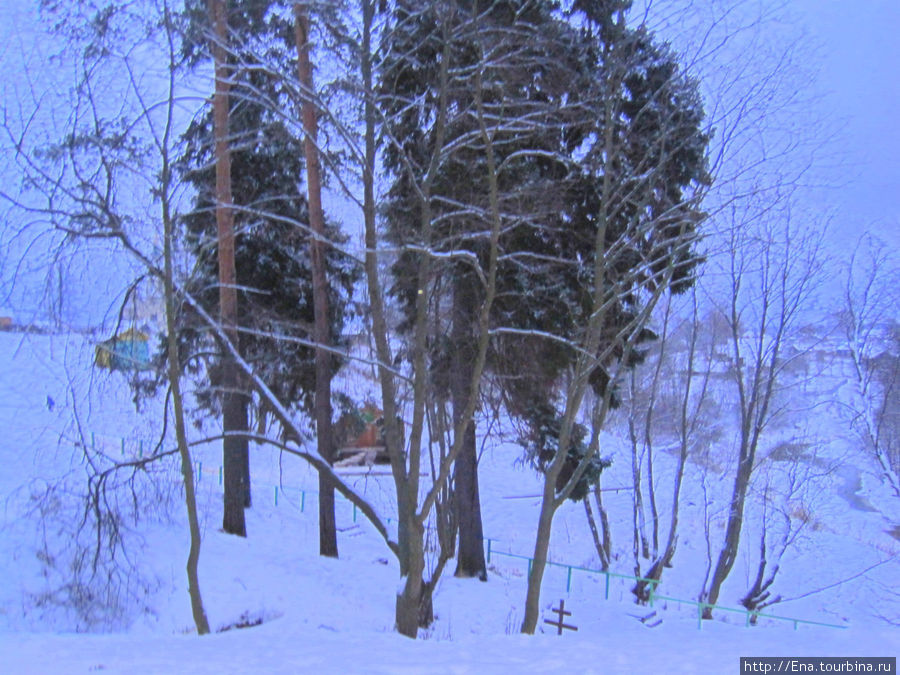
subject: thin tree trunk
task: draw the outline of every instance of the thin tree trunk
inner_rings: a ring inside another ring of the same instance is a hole
[[[232,207],[231,164],[229,141],[229,73],[225,46],[227,38],[227,12],[224,0],[209,0],[208,6],[214,30],[214,37],[211,44],[215,67],[214,120],[216,178],[216,216],[218,240],[219,289],[219,309],[220,321],[229,340],[238,345],[237,322],[237,302],[233,213]],[[221,386],[223,394],[223,453],[224,497],[223,530],[227,533],[246,537],[244,510],[246,496],[245,473],[248,464],[246,443],[241,441],[239,434],[246,432],[246,412],[238,386],[239,382],[237,366],[224,348],[221,357]]]
[[[585,495],[582,501],[585,511],[594,544],[600,558],[602,571],[607,571],[609,567],[608,552],[601,538],[590,504],[589,495]],[[604,539],[607,537],[606,533],[604,530]]]
[[[529,576],[526,597],[525,612],[521,632],[531,635],[535,632],[540,612],[540,598],[541,582],[547,562],[553,517],[557,508],[555,496],[556,475],[548,473],[545,477],[542,502],[535,542],[535,548],[531,572]]]
[[[167,336],[167,362],[168,378],[171,391],[177,445],[181,461],[181,468],[190,535],[190,543],[186,569],[192,614],[198,635],[209,634],[210,628],[203,604],[198,572],[201,538],[196,500],[193,467],[186,433],[182,394],[180,386],[181,368],[177,338],[172,241],[174,234],[174,226],[170,211],[170,197],[171,175],[168,151],[172,120],[172,100],[170,99],[163,141],[160,145],[162,152],[162,162],[160,200],[163,225],[164,265],[163,278],[165,313]],[[167,6],[165,12],[165,22],[167,30],[171,30],[171,19]],[[170,95],[174,88],[174,71],[170,71],[169,89]]]
[[[298,74],[304,93],[302,104],[302,117],[304,126],[309,215],[313,238],[311,245],[314,307],[316,393],[315,400],[316,429],[319,452],[330,463],[334,454],[331,424],[331,370],[330,355],[327,349],[331,344],[328,299],[328,285],[325,262],[325,228],[321,197],[321,181],[317,143],[317,110],[313,101],[314,89],[312,66],[310,61],[309,20],[307,4],[298,2],[294,4],[296,45],[298,53]],[[319,508],[320,556],[338,557],[334,506],[334,487],[327,475],[319,473]]]
[[[454,488],[452,500],[459,532],[459,547],[455,577],[477,577],[483,581],[487,580],[486,566],[483,544],[483,533],[477,467],[478,463],[474,420],[469,419],[465,425],[464,436],[460,453],[454,464]],[[474,367],[474,355],[471,349],[472,336],[467,328],[471,325],[474,299],[464,292],[470,287],[466,278],[456,281],[453,295],[452,342],[453,355],[450,377],[454,428],[458,430],[463,422],[462,417],[468,402]]]
[[[600,522],[602,530],[602,548],[605,555],[605,563],[604,570],[608,569],[611,559],[611,533],[607,511],[602,502],[600,483],[594,486],[593,492],[597,509],[600,517]]]
[[[184,418],[183,403],[180,385],[179,361],[175,322],[174,294],[172,280],[171,245],[171,231],[167,231],[165,238],[165,298],[168,339],[167,359],[168,363],[168,377],[171,391],[177,443],[181,460],[181,468],[190,533],[190,545],[186,568],[188,580],[188,588],[194,622],[199,635],[209,634],[210,630],[202,599],[198,571],[201,537],[196,501],[192,461],[187,441]]]
[[[365,245],[365,267],[378,369],[378,378],[381,388],[385,427],[385,438],[397,495],[398,514],[405,514],[410,511],[405,458],[397,404],[396,385],[391,368],[392,359],[380,280],[378,276],[378,263],[374,180],[376,156],[375,132],[377,113],[375,106],[374,76],[371,49],[371,32],[375,10],[375,0],[362,0],[363,34],[360,63],[365,100],[364,110],[365,126],[365,165],[363,170]],[[402,516],[398,521],[398,556],[401,575],[407,575],[410,546],[408,534],[408,519]]]

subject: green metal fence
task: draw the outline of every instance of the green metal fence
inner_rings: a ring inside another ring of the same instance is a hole
[[[659,600],[677,603],[679,605],[692,605],[697,607],[697,615],[698,629],[702,628],[702,617],[705,609],[741,614],[745,615],[745,626],[750,626],[754,618],[764,618],[792,623],[795,630],[802,624],[842,629],[848,626],[770,614],[763,612],[731,607],[657,594],[658,580],[585,567],[561,562],[548,560],[546,564],[566,569],[566,594],[570,593],[573,573],[577,572],[601,576],[605,578],[604,599],[609,600],[610,579],[621,579],[633,582],[644,582],[650,586],[648,602],[651,607]],[[489,564],[494,556],[500,556],[527,561],[529,577],[535,560],[531,556],[495,550],[494,545],[500,539],[485,537],[486,547],[486,559]],[[274,505],[279,506],[279,494],[296,490],[300,498],[300,511],[305,513],[306,493],[317,494],[317,491],[298,488],[287,488],[282,485],[269,485],[256,483],[255,486],[271,489],[274,497]],[[144,450],[143,442],[131,442],[132,453],[142,458]],[[201,482],[204,472],[202,462],[196,461],[194,466],[197,477],[197,483]],[[207,475],[218,475],[218,485],[223,485],[223,467],[219,466],[217,471],[206,471]],[[126,439],[116,439],[124,457],[128,454]],[[351,503],[353,523],[357,522],[358,510],[356,505]],[[97,447],[98,436],[92,433],[91,442],[93,447]],[[397,522],[393,518],[386,518],[387,523]],[[338,495],[339,499],[347,501],[343,496]]]

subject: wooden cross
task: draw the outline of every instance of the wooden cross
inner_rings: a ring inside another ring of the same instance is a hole
[[[551,608],[551,611],[559,614],[559,620],[555,620],[545,619],[544,622],[557,627],[558,631],[558,636],[562,634],[563,629],[567,629],[577,631],[577,627],[570,625],[564,623],[564,617],[571,616],[571,612],[564,609],[564,600],[561,599],[559,608]]]

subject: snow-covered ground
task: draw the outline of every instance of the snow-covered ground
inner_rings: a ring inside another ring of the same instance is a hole
[[[453,578],[451,562],[435,594],[436,623],[413,642],[393,632],[393,604],[400,573],[391,552],[348,502],[338,501],[340,560],[317,556],[316,476],[298,460],[261,447],[253,450],[254,507],[248,511],[248,539],[222,535],[218,447],[198,446],[195,457],[202,468],[199,495],[204,540],[200,565],[201,588],[213,631],[257,622],[201,638],[194,636],[184,572],[188,541],[175,463],[163,464],[152,479],[139,471],[135,482],[117,491],[125,536],[119,567],[101,566],[91,580],[91,538],[78,532],[87,473],[81,448],[86,444],[118,458],[144,454],[160,431],[159,401],[136,414],[124,376],[91,369],[92,346],[86,338],[0,333],[0,421],[3,425],[0,494],[4,498],[0,552],[0,673],[173,672],[553,673],[738,672],[740,656],[897,656],[900,632],[884,618],[900,621],[897,591],[899,543],[889,532],[900,523],[897,503],[879,486],[839,420],[827,413],[815,418],[816,446],[784,452],[823,475],[804,503],[808,524],[785,559],[774,590],[790,599],[766,610],[776,616],[843,626],[838,628],[768,618],[746,628],[746,614],[722,612],[699,627],[694,606],[659,600],[653,608],[634,604],[627,580],[611,578],[607,600],[605,577],[576,568],[600,568],[581,504],[566,504],[556,517],[550,555],[559,565],[549,568],[543,586],[544,619],[563,598],[575,631],[558,636],[553,626],[533,637],[520,636],[528,560],[503,554],[530,555],[538,508],[539,477],[519,462],[521,449],[508,439],[488,438],[482,460],[481,481],[485,534],[492,539],[489,582]],[[696,599],[707,557],[697,466],[686,476],[681,541],[672,569],[666,570],[660,594],[689,601]],[[626,490],[605,492],[617,554],[612,572],[633,575],[630,538],[631,496]],[[755,568],[755,542],[749,543],[722,592],[720,604],[735,607]],[[359,475],[352,478],[383,514],[391,515],[392,486],[389,476]],[[603,477],[605,487],[627,486],[631,465],[613,437],[604,441],[616,463]],[[817,378],[816,390],[839,392],[844,385],[840,364]],[[663,623],[651,628],[639,620],[654,610]],[[78,570],[72,568],[73,553],[86,553]],[[717,489],[714,470],[705,488],[713,495]],[[657,480],[666,481],[664,457]]]

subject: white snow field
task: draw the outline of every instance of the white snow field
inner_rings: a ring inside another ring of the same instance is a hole
[[[695,601],[708,560],[702,508],[712,511],[713,531],[724,521],[715,515],[730,480],[709,472],[703,492],[696,465],[685,476],[681,537],[672,568],[666,570],[658,594],[687,601],[657,600],[652,608],[635,604],[628,580],[587,572],[600,567],[581,504],[566,504],[556,516],[550,558],[542,592],[543,619],[553,619],[562,599],[576,629],[562,632],[545,623],[537,636],[520,636],[528,564],[538,512],[539,475],[520,463],[522,449],[508,438],[487,437],[480,472],[485,535],[492,539],[489,582],[453,578],[450,563],[435,593],[436,623],[414,642],[393,632],[394,595],[401,578],[394,557],[372,527],[344,500],[338,500],[340,560],[317,556],[316,477],[300,460],[261,446],[252,447],[253,508],[249,509],[247,540],[221,533],[220,448],[215,443],[194,448],[201,475],[198,491],[203,539],[200,563],[201,593],[214,634],[200,638],[194,633],[186,587],[187,530],[176,462],[166,461],[116,490],[109,504],[120,511],[124,545],[114,566],[101,561],[91,579],[94,545],[90,529],[80,531],[88,472],[81,446],[90,444],[113,459],[143,456],[161,430],[161,400],[135,410],[125,375],[92,368],[93,341],[83,336],[42,336],[0,332],[0,497],[0,673],[738,673],[740,656],[896,657],[900,651],[900,553],[898,500],[883,487],[832,407],[813,407],[805,424],[817,431],[801,452],[804,466],[817,469],[801,515],[807,524],[785,556],[773,590],[786,599],[764,610],[773,616],[748,627],[746,612],[716,611],[714,621],[698,622]],[[617,554],[609,571],[626,576],[634,574],[629,491],[604,492]],[[724,587],[719,604],[736,609],[755,572],[758,538],[747,535],[738,563]],[[351,478],[383,515],[391,516],[391,477],[359,471]],[[632,472],[626,449],[611,433],[603,443],[614,464],[603,476],[604,488],[627,487]],[[814,389],[823,395],[844,396],[842,367],[839,362],[816,377]],[[659,463],[657,482],[664,485],[671,459]],[[759,526],[750,515],[748,533]]]

